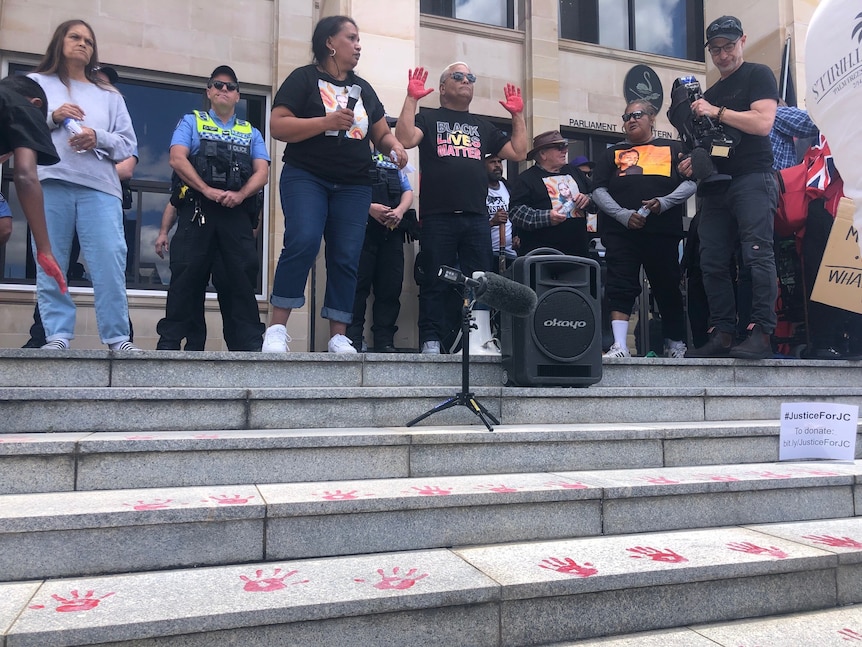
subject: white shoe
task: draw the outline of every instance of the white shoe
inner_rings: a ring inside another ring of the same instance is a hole
[[[496,341],[491,335],[490,326],[490,316],[491,314],[489,310],[474,310],[471,314],[471,330],[469,340],[469,352],[471,356],[500,356],[501,353]]]
[[[142,352],[142,350],[129,341],[124,341],[115,343],[109,345],[109,349],[113,351],[125,351]]]
[[[677,359],[684,358],[687,350],[687,346],[683,341],[665,340],[665,357]]]
[[[60,338],[53,340],[40,347],[41,349],[50,350],[68,350],[69,346],[68,340]]]
[[[351,343],[349,338],[342,334],[336,334],[328,341],[328,352],[333,353],[352,354],[356,354],[357,352],[356,348]]]
[[[440,341],[427,341],[422,344],[421,351],[422,354],[440,354]]]
[[[615,342],[610,348],[603,356],[609,358],[622,358],[631,357],[631,354],[628,348],[619,344]]]
[[[270,353],[289,352],[288,344],[291,340],[284,325],[276,324],[266,329],[262,345],[261,353]]]

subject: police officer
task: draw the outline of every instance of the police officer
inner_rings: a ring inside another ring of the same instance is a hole
[[[364,351],[363,333],[367,300],[372,290],[374,294],[372,331],[375,352],[395,352],[394,337],[397,328],[396,323],[400,310],[400,298],[404,268],[403,233],[399,226],[413,201],[413,191],[408,179],[393,161],[376,152],[373,156],[376,165],[371,170],[372,195],[364,242],[359,263],[352,322],[345,333],[357,351]],[[386,120],[391,125],[390,118]]]
[[[156,327],[160,336],[157,349],[179,350],[181,340],[187,337],[190,323],[208,281],[216,254],[221,254],[226,269],[227,289],[231,294],[231,315],[234,325],[238,350],[260,351],[264,327],[260,320],[255,294],[255,288],[259,267],[253,231],[260,208],[261,191],[268,180],[269,158],[261,133],[246,121],[236,118],[235,108],[240,98],[238,79],[232,68],[222,65],[214,70],[207,84],[207,97],[212,107],[208,112],[198,111],[185,115],[175,129],[170,146],[170,164],[175,173],[175,189],[172,198],[177,207],[178,231],[184,238],[182,258],[172,258],[172,274],[166,306],[166,315]]]

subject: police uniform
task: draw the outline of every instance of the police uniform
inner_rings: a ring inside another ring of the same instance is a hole
[[[171,250],[171,276],[165,315],[156,328],[160,336],[157,348],[167,350],[179,349],[181,340],[187,337],[199,301],[211,274],[215,257],[220,254],[226,269],[219,288],[228,294],[235,338],[233,350],[260,351],[264,326],[260,320],[255,291],[259,267],[256,243],[253,233],[261,207],[260,194],[251,197],[237,207],[228,208],[207,199],[177,180],[172,198],[178,213],[177,228]],[[189,160],[201,179],[210,187],[232,191],[240,190],[253,173],[253,160],[269,158],[261,133],[244,120],[233,117],[226,123],[221,123],[214,111],[195,111],[184,116],[175,129],[170,146],[179,145],[189,148]]]
[[[374,295],[372,326],[374,349],[392,349],[400,307],[400,298],[404,268],[403,233],[400,229],[391,230],[369,215],[367,221],[365,237],[359,263],[352,323],[348,326],[346,334],[357,350],[361,350],[367,300],[373,288]],[[392,208],[399,206],[403,192],[412,190],[409,181],[393,162],[379,153],[373,156],[375,166],[370,170],[372,189],[372,203],[384,204]]]

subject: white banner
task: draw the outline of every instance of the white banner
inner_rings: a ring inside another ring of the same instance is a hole
[[[781,407],[781,419],[779,460],[812,459],[854,460],[859,408],[855,405],[808,402],[806,403],[783,403]]]

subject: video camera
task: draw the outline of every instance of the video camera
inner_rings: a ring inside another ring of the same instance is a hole
[[[691,158],[693,178],[699,181],[698,194],[702,195],[709,185],[730,180],[730,176],[717,173],[711,158],[728,158],[735,145],[739,142],[740,136],[737,131],[722,124],[707,116],[696,116],[691,109],[692,104],[703,97],[700,85],[695,76],[685,76],[674,80],[671,95],[671,105],[667,114],[670,121],[677,130]],[[711,188],[719,189],[719,185]]]

